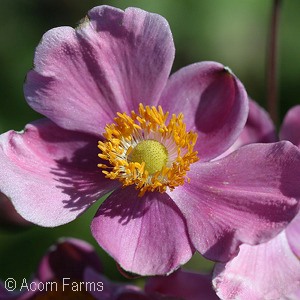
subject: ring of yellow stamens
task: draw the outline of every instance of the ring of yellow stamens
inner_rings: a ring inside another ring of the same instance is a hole
[[[155,107],[144,106],[140,103],[139,108],[139,115],[132,111],[130,117],[125,113],[117,113],[117,117],[114,119],[115,123],[106,126],[104,135],[105,141],[99,141],[98,148],[102,151],[99,155],[100,158],[109,162],[106,164],[98,164],[107,178],[113,179],[117,179],[122,182],[123,186],[135,185],[136,189],[140,190],[139,196],[143,196],[146,191],[154,191],[165,192],[168,188],[171,190],[185,182],[186,174],[189,169],[190,165],[198,160],[197,153],[194,148],[197,138],[197,134],[193,132],[187,132],[182,113],[178,115],[173,114],[170,119],[168,124],[166,125],[169,113],[164,113],[161,106]]]

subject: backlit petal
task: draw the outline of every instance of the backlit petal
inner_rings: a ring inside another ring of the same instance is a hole
[[[95,238],[98,242],[121,266],[124,270],[142,275],[148,275],[165,274],[171,272],[189,260],[192,255],[192,251],[188,237],[185,222],[179,210],[166,193],[162,194],[157,192],[147,193],[142,197],[138,197],[138,192],[132,187],[128,187],[114,192],[100,207],[92,223],[92,232]]]
[[[89,11],[88,18],[76,29],[69,27],[58,27],[47,32],[37,48],[34,61],[34,70],[28,73],[24,89],[26,98],[31,107],[54,121],[63,128],[88,132],[98,134],[106,124],[111,122],[117,112],[129,112],[133,109],[137,109],[138,103],[151,104],[156,104],[165,85],[170,72],[174,57],[174,46],[171,32],[168,23],[163,17],[135,8],[129,8],[124,11],[109,6],[98,6]]]
[[[198,134],[198,138],[196,148],[202,161],[206,161],[216,157],[221,154],[233,144],[241,132],[245,124],[248,113],[248,98],[245,89],[241,83],[233,73],[229,69],[218,63],[212,62],[201,62],[183,68],[171,76],[162,96],[160,102],[165,111],[169,111],[176,114],[183,112],[188,130],[195,130]]]
[[[106,179],[97,166],[99,162],[97,144],[98,138],[94,136],[65,130],[57,126],[47,118],[27,125],[23,132],[8,131],[0,136],[0,162],[1,166],[0,179],[0,191],[10,198],[17,211],[22,217],[31,222],[43,226],[57,226],[72,221],[85,210],[95,201],[118,185],[117,182]]]
[[[300,194],[300,153],[297,148],[287,141],[270,144],[254,144],[245,146],[222,159],[213,162],[192,164],[191,170],[188,174],[191,183],[179,187],[169,194],[178,206],[186,219],[191,240],[198,251],[209,259],[220,261],[226,261],[236,255],[240,243],[256,244],[266,241],[274,236],[288,224],[297,213],[299,208],[298,201]]]

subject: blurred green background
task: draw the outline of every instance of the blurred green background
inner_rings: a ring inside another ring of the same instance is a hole
[[[266,91],[265,83],[266,47],[272,0],[212,0],[208,1],[190,0],[151,0],[104,1],[84,0],[80,1],[64,0],[0,0],[0,57],[1,61],[0,76],[0,134],[10,129],[21,130],[27,122],[40,118],[38,114],[32,111],[27,105],[22,92],[25,75],[32,66],[34,51],[44,32],[54,27],[66,25],[74,27],[91,7],[103,4],[124,8],[134,6],[162,15],[169,21],[174,38],[176,49],[176,55],[173,72],[184,66],[198,61],[209,60],[217,61],[229,66],[244,84],[250,96],[265,107]],[[18,280],[29,276],[34,272],[39,260],[49,246],[62,236],[69,236],[81,238],[94,244],[102,259],[106,273],[111,279],[124,280],[117,271],[113,260],[98,247],[91,235],[89,225],[100,203],[96,203],[88,212],[72,223],[54,229],[35,227],[24,230],[14,230],[0,229],[0,279],[4,280],[8,277],[13,277]],[[300,20],[299,16],[300,1],[296,0],[283,1],[279,43],[280,120],[290,107],[298,103],[300,99],[299,83],[300,79]],[[197,270],[208,270],[212,265],[204,261],[197,256],[186,267]]]

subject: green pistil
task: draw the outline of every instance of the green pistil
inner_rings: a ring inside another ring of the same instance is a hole
[[[161,170],[166,165],[168,158],[168,153],[166,147],[159,142],[155,140],[145,140],[138,143],[132,151],[129,156],[129,160],[132,162],[145,163],[145,170],[147,170],[150,176],[151,175]]]

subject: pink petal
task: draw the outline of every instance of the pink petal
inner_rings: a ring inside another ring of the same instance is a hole
[[[192,241],[197,250],[209,259],[220,261],[226,261],[237,254],[239,243],[257,244],[266,241],[271,238],[286,226],[297,213],[299,208],[298,201],[300,193],[300,153],[297,148],[287,141],[270,144],[254,144],[245,146],[222,159],[213,162],[194,164],[188,175],[191,179],[190,183],[180,187],[169,193],[182,212],[187,221],[188,230]]]
[[[284,140],[288,140],[297,146],[300,147],[300,105],[296,106],[295,106],[288,111],[283,121],[283,123],[281,127],[280,135],[280,139]]]
[[[251,299],[256,300],[264,299],[268,300],[279,299],[283,299],[299,287],[300,277],[300,262],[291,250],[288,244],[285,232],[281,232],[280,234],[268,242],[257,246],[241,245],[239,254],[229,262],[225,264],[217,264],[215,270],[213,283],[218,295],[222,299]]]
[[[116,191],[102,204],[93,220],[91,228],[94,236],[97,241],[121,266],[124,270],[142,275],[148,275],[165,274],[171,272],[189,260],[192,255],[192,251],[188,237],[185,222],[181,214],[178,209],[167,194],[153,193],[146,193],[142,198],[138,197],[138,192],[132,187],[128,187],[124,189]]]
[[[276,135],[276,130],[274,125],[268,113],[254,101],[250,99],[249,104],[249,113],[247,121],[245,126],[242,132],[239,137],[231,147],[218,158],[224,157],[242,146],[253,143],[267,143],[276,142],[278,139]]]
[[[300,215],[299,213],[292,221],[286,229],[286,233],[289,243],[289,244],[295,255],[299,258],[300,258]]]
[[[145,291],[148,293],[155,292],[164,295],[177,297],[181,299],[190,300],[197,300],[201,299],[206,300],[215,300],[219,299],[214,291],[212,287],[212,276],[190,272],[179,269],[173,273],[168,276],[161,276],[151,277],[146,281]]]
[[[27,125],[23,132],[8,131],[0,136],[0,160],[1,164],[0,181],[0,191],[10,198],[18,213],[28,221],[44,226],[57,226],[73,220],[104,194],[116,187],[117,182],[105,178],[97,166],[98,158],[97,137],[86,134],[64,130],[48,120],[44,119]]]
[[[298,288],[295,292],[291,293],[287,298],[287,300],[299,300],[300,298],[300,288]]]
[[[277,140],[275,127],[269,115],[260,105],[251,99],[249,102],[249,113],[247,121],[244,129],[239,138],[241,141],[242,145],[253,143],[267,143],[276,142]]]
[[[162,96],[160,102],[164,110],[177,114],[183,111],[188,130],[195,130],[198,134],[198,139],[196,147],[202,161],[206,161],[218,156],[231,146],[238,137],[244,126],[247,118],[248,110],[248,98],[245,90],[242,84],[230,70],[219,63],[211,62],[202,62],[185,67],[172,75]]]
[[[64,27],[55,28],[47,32],[37,48],[34,61],[35,65],[34,70],[28,73],[27,79],[24,89],[28,103],[32,108],[48,117],[63,128],[99,134],[107,123],[111,123],[117,112],[128,112],[138,108],[138,103],[151,104],[156,104],[165,85],[171,69],[175,51],[171,32],[168,23],[163,17],[135,8],[128,8],[124,12],[116,8],[105,6],[98,6],[89,11],[88,18],[78,28]]]

